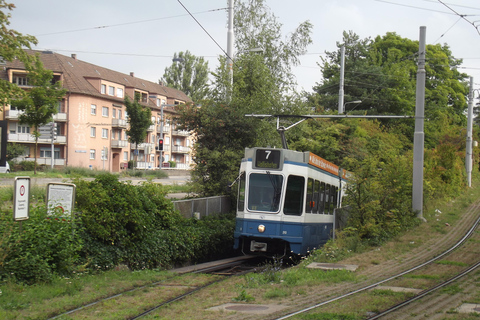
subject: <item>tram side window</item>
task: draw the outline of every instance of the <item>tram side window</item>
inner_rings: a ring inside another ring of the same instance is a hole
[[[300,215],[302,214],[305,183],[305,178],[300,176],[290,175],[287,181],[287,185],[285,197],[284,214],[289,215]]]
[[[245,172],[242,172],[241,175],[240,182],[239,180],[238,199],[238,203],[237,207],[238,211],[244,211],[245,207],[245,187],[246,177]]]
[[[320,181],[316,180],[315,179],[314,186],[313,202],[314,201],[313,213],[319,213],[318,210],[319,206],[320,190]]]
[[[307,213],[313,213],[314,201],[313,197],[314,198],[313,194],[314,190],[314,181],[312,178],[308,178],[307,187],[307,193],[305,211]]]
[[[318,211],[320,214],[324,214],[325,212],[325,183],[323,182],[321,182],[319,196],[319,204]]]
[[[329,204],[329,208],[328,212],[331,216],[334,212],[335,207],[336,209],[336,199],[335,186],[331,185],[329,189],[330,189],[330,195],[329,200],[330,200]]]

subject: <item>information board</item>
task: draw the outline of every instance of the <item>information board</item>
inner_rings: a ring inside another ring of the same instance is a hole
[[[29,205],[30,183],[30,177],[15,177],[14,188],[14,220],[16,221],[27,220],[29,217]]]
[[[61,183],[49,183],[47,186],[47,204],[48,214],[53,214],[56,212],[62,214],[66,216],[70,216],[73,211],[75,198],[75,184]],[[60,210],[60,212],[57,211]]]

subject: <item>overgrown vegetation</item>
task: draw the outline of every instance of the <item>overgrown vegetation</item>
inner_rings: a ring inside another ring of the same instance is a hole
[[[20,222],[12,222],[12,208],[5,208],[0,217],[0,279],[17,281],[29,284],[52,281],[56,275],[70,275],[74,272],[108,270],[120,265],[125,265],[131,270],[165,268],[190,262],[197,262],[231,251],[233,239],[234,220],[232,216],[208,217],[201,220],[183,218],[173,208],[172,202],[164,197],[168,189],[159,184],[148,182],[138,185],[120,182],[115,175],[105,173],[98,176],[94,181],[73,180],[77,187],[75,214],[72,218],[59,215],[48,215],[41,195],[30,210],[30,219]],[[12,193],[9,188],[2,188],[2,197],[10,201]]]

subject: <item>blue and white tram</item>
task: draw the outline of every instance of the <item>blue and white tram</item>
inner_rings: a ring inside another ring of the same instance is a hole
[[[265,148],[247,148],[241,164],[236,220],[234,248],[239,249],[244,253],[281,254],[293,253],[304,255],[309,251],[324,244],[332,237],[334,230],[334,209],[341,206],[341,200],[345,189],[347,172],[339,169],[339,167],[309,152],[299,152],[285,149]]]

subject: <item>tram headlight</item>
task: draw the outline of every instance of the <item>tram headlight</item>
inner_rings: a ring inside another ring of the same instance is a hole
[[[257,229],[259,231],[257,232],[263,233],[265,230],[265,226],[263,225],[259,225]]]

